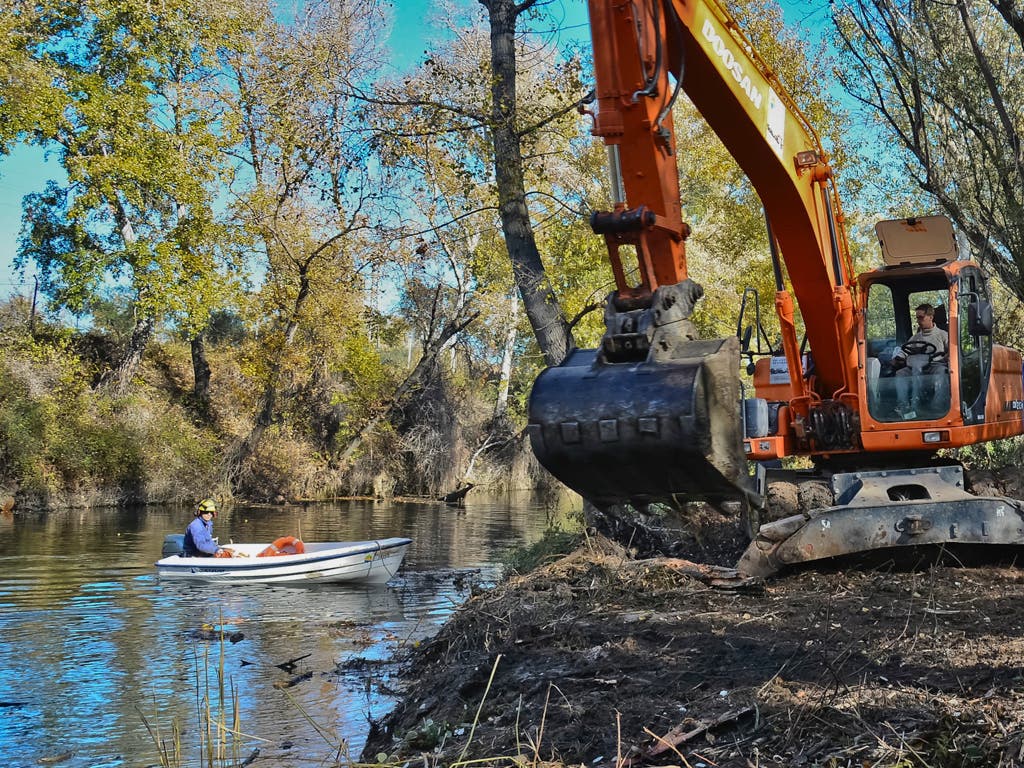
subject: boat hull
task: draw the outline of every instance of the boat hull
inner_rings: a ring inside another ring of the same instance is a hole
[[[365,583],[385,583],[396,574],[411,540],[407,538],[390,538],[370,541],[306,543],[304,554],[256,557],[268,544],[236,544],[226,545],[238,555],[232,558],[188,557],[177,555],[164,557],[155,564],[160,578],[181,579],[220,583],[264,583],[287,582],[320,583],[352,582]]]

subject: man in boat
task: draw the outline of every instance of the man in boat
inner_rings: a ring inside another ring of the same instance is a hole
[[[213,537],[213,521],[217,513],[215,501],[208,498],[199,503],[194,513],[195,518],[187,527],[184,538],[184,557],[192,557],[223,556],[223,551]]]

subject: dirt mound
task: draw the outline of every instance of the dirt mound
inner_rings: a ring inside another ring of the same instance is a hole
[[[728,571],[666,558],[634,560],[623,546],[593,537],[570,556],[472,599],[406,665],[407,690],[401,705],[372,731],[364,755],[370,761],[379,753],[428,765],[449,765],[459,760],[610,765],[628,759],[631,763],[720,766],[1024,766],[1024,573],[1011,568],[959,569],[940,567],[909,574],[885,569],[850,573],[806,571],[760,585],[728,579]]]

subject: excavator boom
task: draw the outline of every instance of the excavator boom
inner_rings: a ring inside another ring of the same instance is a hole
[[[738,343],[734,340],[698,341],[689,316],[703,289],[688,278],[685,241],[690,229],[682,222],[677,156],[689,148],[676,146],[672,107],[679,92],[685,92],[733,154],[764,200],[767,216],[790,271],[801,273],[797,295],[807,304],[819,384],[832,396],[856,398],[856,347],[853,335],[853,282],[845,238],[835,222],[838,209],[832,176],[817,138],[791,98],[716,0],[642,0],[636,3],[589,0],[597,102],[593,131],[608,145],[615,209],[592,215],[593,229],[604,237],[617,286],[606,307],[606,333],[599,351],[575,353],[565,365],[546,370],[535,383],[530,406],[530,429],[534,451],[549,470],[596,504],[751,497],[739,415]],[[797,339],[792,303],[777,268],[777,296],[790,389],[796,417],[806,418],[811,404]],[[625,260],[629,250],[635,255],[635,267]]]
[[[817,136],[787,92],[717,0],[652,0],[635,4],[590,0],[598,104],[594,130],[618,155],[625,210],[647,209],[658,217],[638,255],[642,292],[687,278],[684,242],[673,233],[689,230],[682,224],[676,155],[689,149],[675,146],[671,110],[674,94],[681,89],[725,144],[758,193],[790,274],[801,275],[793,287],[807,327],[821,388],[829,392],[853,391],[856,353],[852,332],[854,277],[831,171]],[[619,296],[638,290],[626,282],[624,270],[615,270]]]

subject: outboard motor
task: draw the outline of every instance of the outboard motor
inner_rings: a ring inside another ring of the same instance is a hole
[[[165,537],[162,548],[162,557],[166,558],[171,556],[184,554],[184,534],[170,534]]]

